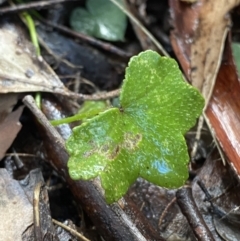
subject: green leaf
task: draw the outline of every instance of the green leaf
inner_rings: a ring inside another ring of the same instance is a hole
[[[88,0],[86,3],[86,10],[82,8],[78,8],[74,9],[70,17],[70,23],[71,27],[75,30],[83,33],[110,41],[124,40],[124,36],[127,24],[127,18],[125,14],[109,0]],[[118,0],[119,2],[123,4],[123,0]]]
[[[182,75],[175,60],[168,58],[159,56],[156,52],[150,51],[146,51],[132,58],[127,69],[120,97],[120,108],[113,108],[103,112],[80,126],[73,129],[73,133],[67,142],[67,149],[70,155],[68,164],[70,176],[74,179],[82,179],[87,180],[100,176],[102,185],[105,190],[106,199],[108,203],[118,200],[121,196],[125,194],[130,185],[140,176],[153,183],[166,188],[176,188],[184,184],[188,176],[188,163],[189,159],[186,145],[184,137],[184,133],[195,124],[197,118],[201,113],[204,106],[204,100],[198,91],[183,80]]]
[[[238,72],[239,75],[240,73],[240,43],[232,43],[233,57],[234,55],[235,62]]]

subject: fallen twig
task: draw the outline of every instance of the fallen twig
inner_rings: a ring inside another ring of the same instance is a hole
[[[145,236],[144,238],[137,228],[133,228],[135,226],[129,218],[127,222],[124,220],[113,211],[111,207],[107,205],[103,197],[100,193],[96,188],[92,182],[79,180],[75,181],[71,179],[68,173],[66,164],[68,159],[68,155],[66,151],[63,139],[54,127],[50,123],[42,112],[37,107],[32,96],[26,96],[23,100],[24,104],[29,108],[36,117],[43,125],[44,132],[46,136],[45,137],[46,148],[49,149],[48,153],[49,153],[52,166],[55,168],[61,177],[65,179],[69,187],[74,195],[77,202],[80,203],[85,210],[100,233],[106,241],[109,240],[123,241],[127,240],[136,241],[146,241]]]
[[[64,33],[79,39],[84,41],[87,42],[93,46],[99,47],[100,48],[106,51],[110,52],[123,58],[129,58],[133,55],[132,53],[128,53],[118,48],[113,45],[94,38],[72,30],[71,29],[64,26],[58,25],[53,23],[49,21],[47,21],[41,18],[39,18],[39,22],[40,21],[46,25],[54,28]]]
[[[194,200],[192,194],[192,188],[189,186],[185,186],[177,190],[176,195],[178,204],[183,214],[187,219],[194,233],[197,240],[200,241],[214,241],[213,235],[212,235],[200,213]]]
[[[53,5],[65,2],[74,1],[79,1],[77,0],[49,0],[47,1],[40,1],[27,3],[21,4],[15,6],[5,7],[0,8],[0,15],[13,13],[26,11],[27,10],[37,9],[46,8],[52,5]]]

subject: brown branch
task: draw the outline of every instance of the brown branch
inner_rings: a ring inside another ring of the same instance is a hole
[[[54,127],[53,128],[45,116],[37,107],[32,96],[26,96],[23,100],[24,104],[29,108],[36,117],[44,125],[40,125],[43,130],[41,132],[44,136],[44,142],[52,165],[63,179],[64,178],[76,199],[77,203],[81,204],[84,209],[100,233],[106,241],[124,241],[128,240],[135,241],[147,241],[135,227],[134,231],[131,227],[135,226],[129,219],[127,223],[119,217],[106,203],[103,197],[92,182],[79,180],[75,181],[71,179],[68,173],[67,166],[68,155],[65,148],[63,139]],[[49,106],[45,105],[45,111],[48,116],[52,118],[53,109],[49,108]],[[43,102],[42,106],[44,106]]]
[[[192,188],[189,186],[185,186],[177,190],[176,195],[178,204],[183,214],[187,219],[194,233],[197,240],[200,241],[215,241],[212,234],[208,228],[197,207],[192,195]]]

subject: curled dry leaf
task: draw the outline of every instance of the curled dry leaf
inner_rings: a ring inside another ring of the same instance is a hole
[[[67,95],[67,91],[62,83],[54,72],[43,59],[36,56],[35,51],[31,43],[26,40],[24,35],[20,28],[9,24],[0,24],[0,29],[0,93],[18,92],[32,92],[39,91],[52,92]]]
[[[3,158],[7,150],[11,145],[21,128],[22,126],[19,121],[19,119],[22,113],[24,107],[22,106],[23,107],[19,107],[16,111],[9,113],[7,117],[4,119],[2,123],[0,123],[0,160]]]
[[[199,9],[198,23],[196,28],[195,33],[191,47],[190,63],[191,67],[191,79],[192,85],[198,88],[201,92],[205,98],[207,105],[212,93],[215,84],[216,76],[218,72],[221,61],[222,54],[224,47],[224,43],[228,32],[231,26],[231,21],[229,11],[239,4],[240,2],[239,0],[231,0],[227,1],[223,0],[213,1],[202,0],[197,3],[202,6]]]
[[[18,94],[14,93],[11,93],[7,94],[0,94],[0,160],[2,159],[5,154],[5,153],[12,143],[17,135],[21,128],[21,124],[18,121],[23,109],[24,108],[19,108],[19,109],[13,112],[11,112],[13,107],[17,102],[18,98]]]
[[[18,98],[18,94],[12,93],[8,93],[10,94],[0,94],[0,123],[3,122],[7,115],[11,112],[13,107],[17,102]]]
[[[172,33],[171,39],[173,47],[178,56],[182,51],[184,55],[180,57],[180,61],[192,84],[194,86],[200,90],[204,97],[207,105],[212,94],[216,78],[221,62],[226,36],[231,26],[231,21],[229,11],[239,4],[240,0],[231,0],[227,1],[223,0],[215,1],[200,0],[192,5],[185,4],[178,1],[170,0],[170,5],[173,11],[171,12],[174,24],[176,28]]]

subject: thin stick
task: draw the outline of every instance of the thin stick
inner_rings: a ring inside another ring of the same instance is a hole
[[[199,140],[200,140],[202,128],[203,128],[204,120],[204,118],[202,114],[199,118],[198,122],[197,131],[196,133],[194,142],[193,147],[191,153],[191,158],[193,161],[195,156],[196,156],[198,145]]]
[[[84,241],[91,241],[85,237],[80,233],[71,228],[66,225],[62,223],[57,221],[58,220],[52,219],[52,222],[57,225],[61,227],[77,237]]]
[[[75,69],[80,69],[83,67],[81,66],[76,66],[69,61],[59,56],[52,51],[47,45],[42,38],[38,35],[38,40],[41,46],[54,58],[56,62],[60,62],[60,63],[62,62],[68,66],[69,67]]]
[[[68,96],[78,99],[83,100],[94,100],[92,101],[99,100],[105,100],[113,98],[119,96],[120,92],[120,89],[117,89],[115,90],[103,93],[94,94],[92,95],[87,95],[78,93],[70,92],[69,90],[68,94],[67,92]]]
[[[221,148],[219,143],[217,139],[216,140],[216,135],[214,129],[213,129],[209,120],[204,111],[203,113],[204,119],[208,127],[213,138],[215,144],[218,150],[222,160],[224,167],[226,164],[226,159]]]
[[[205,113],[205,110],[203,110],[203,113],[199,118],[197,129],[197,133],[196,134],[194,143],[193,148],[191,154],[192,161],[195,156],[197,151],[198,141],[200,140],[201,134],[203,127],[204,121],[205,121],[208,127],[214,142],[217,148],[222,160],[224,167],[226,164],[226,159],[221,148],[217,139],[214,131]]]
[[[128,53],[118,48],[111,44],[106,43],[100,40],[98,40],[90,36],[88,36],[78,32],[76,32],[66,27],[59,25],[53,23],[49,21],[47,21],[41,18],[38,19],[38,20],[49,26],[50,26],[64,33],[79,39],[89,43],[93,46],[99,47],[100,48],[117,55],[123,58],[129,58],[133,55],[132,53]]]
[[[114,4],[120,9],[135,23],[149,38],[156,46],[160,51],[162,54],[169,57],[169,55],[164,49],[162,46],[152,34],[143,26],[137,18],[136,18],[126,9],[120,3],[115,0],[109,0]]]
[[[185,186],[181,188],[176,192],[176,196],[178,204],[183,214],[187,219],[189,224],[190,225],[195,236],[198,241],[214,241],[214,238],[208,227],[205,222],[193,198],[192,193],[192,188],[189,186]]]
[[[50,0],[46,1],[42,1],[27,3],[22,4],[15,6],[8,7],[4,7],[0,8],[0,15],[12,13],[20,12],[28,10],[37,9],[46,8],[52,5],[61,3],[65,2],[74,1],[79,1],[77,0]]]
[[[170,207],[176,202],[176,197],[174,197],[168,204],[165,208],[161,215],[159,219],[158,226],[159,228],[161,226],[163,219],[165,216]]]
[[[40,218],[39,201],[40,202],[39,198],[42,186],[43,186],[43,183],[41,182],[39,182],[35,187],[33,195],[33,202],[34,224],[34,231],[35,239],[38,240],[42,240],[42,234],[40,229],[41,225]]]
[[[18,152],[14,153],[6,153],[5,156],[10,156],[10,157],[18,155],[18,156],[23,157],[36,157],[36,154],[21,153],[16,153]]]

